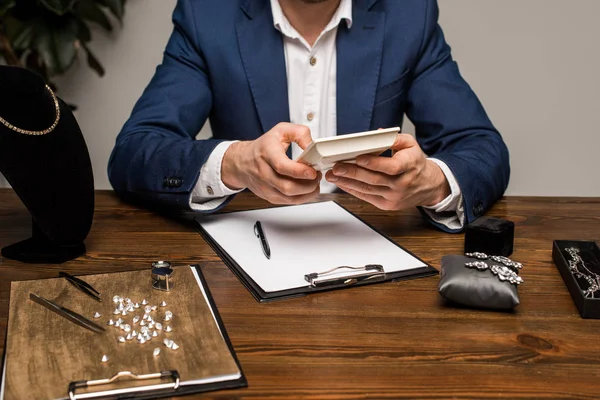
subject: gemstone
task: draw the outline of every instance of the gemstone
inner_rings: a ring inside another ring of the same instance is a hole
[[[155,348],[153,352],[153,354],[155,357],[159,355],[160,353],[160,348]]]
[[[172,330],[171,326],[165,326],[167,327],[163,330],[168,333],[171,332],[172,332]]]
[[[167,306],[167,303],[163,300],[160,304],[161,307],[163,307]]]
[[[93,316],[94,318],[98,318],[102,316],[101,315],[99,312],[96,312]]]
[[[121,336],[120,336],[117,338],[118,342],[123,343],[126,341],[125,337]]]
[[[103,362],[107,362],[109,359],[107,355],[103,355],[101,361]]]

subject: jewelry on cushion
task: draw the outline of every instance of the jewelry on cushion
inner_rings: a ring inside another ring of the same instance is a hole
[[[501,281],[507,281],[513,284],[519,285],[524,282],[524,281],[513,268],[518,269],[522,269],[522,264],[511,260],[509,258],[501,256],[488,256],[487,254],[479,252],[472,253],[465,253],[465,256],[478,259],[479,260],[485,260],[489,259],[500,263],[504,265],[491,264],[491,265],[483,261],[466,262],[464,266],[471,268],[475,268],[481,271],[488,269]]]

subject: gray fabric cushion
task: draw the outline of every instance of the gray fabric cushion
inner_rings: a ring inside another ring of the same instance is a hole
[[[438,289],[440,294],[447,300],[466,306],[479,308],[496,309],[512,309],[520,304],[517,285],[501,280],[488,269],[481,271],[475,268],[466,267],[465,263],[477,260],[460,255],[449,255],[442,258],[441,267],[441,276]],[[490,260],[484,260],[489,265],[496,263]]]

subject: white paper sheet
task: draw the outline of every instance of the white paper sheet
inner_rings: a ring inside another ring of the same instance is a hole
[[[424,263],[405,251],[371,228],[336,203],[331,201],[325,202],[238,212],[202,217],[197,220],[205,230],[240,267],[266,292],[272,292],[308,286],[308,282],[304,278],[306,274],[325,271],[338,266],[363,266],[367,264],[379,264],[383,266],[386,273],[426,267]],[[271,258],[267,259],[263,252],[260,241],[254,234],[254,224],[260,220],[271,250]],[[343,269],[337,276],[356,273]]]

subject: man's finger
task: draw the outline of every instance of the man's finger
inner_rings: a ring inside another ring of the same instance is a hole
[[[373,171],[381,172],[390,176],[397,176],[409,170],[412,162],[412,156],[409,155],[410,150],[406,149],[397,153],[392,157],[372,156],[362,156],[358,157],[356,162],[358,166]]]
[[[335,176],[333,175],[327,175],[328,180],[343,190],[352,189],[352,190],[366,194],[371,194],[386,197],[391,194],[391,188],[384,186],[379,186],[370,184],[349,178]]]
[[[317,172],[313,167],[289,159],[286,154],[272,151],[269,154],[267,161],[271,167],[277,174],[296,179],[309,180],[313,180],[317,178]]]
[[[393,183],[392,178],[390,175],[374,170],[367,169],[348,163],[337,163],[330,172],[337,177],[342,177],[359,181],[368,184],[378,186],[386,186],[391,187]]]
[[[388,203],[386,199],[378,195],[370,194],[361,192],[354,189],[350,187],[343,186],[339,186],[339,188],[354,196],[371,204],[378,208],[385,210]]]
[[[398,134],[393,145],[391,147],[392,151],[400,151],[400,150],[416,146],[418,146],[418,145],[414,137],[410,135],[405,133],[400,133],[402,134]]]
[[[288,144],[294,142],[298,144],[302,149],[306,148],[312,140],[310,130],[307,126],[295,124],[287,123],[279,123],[276,127],[282,141],[283,142]]]

